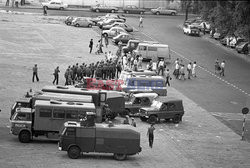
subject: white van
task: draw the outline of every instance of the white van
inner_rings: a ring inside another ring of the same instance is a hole
[[[136,56],[142,55],[143,59],[151,60],[156,61],[158,61],[160,59],[164,59],[164,61],[167,61],[171,59],[170,50],[169,46],[165,44],[153,43],[146,43],[142,42],[144,43],[139,43],[136,49],[136,50],[133,51],[133,54]]]

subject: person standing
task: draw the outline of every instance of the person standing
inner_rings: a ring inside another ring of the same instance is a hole
[[[143,58],[141,54],[140,55],[138,59],[138,68],[142,69],[142,62]]]
[[[158,75],[160,75],[160,71],[162,76],[163,76],[164,70],[164,61],[165,60],[161,59],[158,64]]]
[[[92,53],[93,45],[93,39],[91,39],[89,43],[89,47],[90,49],[89,53]]]
[[[108,48],[109,42],[108,36],[104,36],[104,40],[106,48]]]
[[[116,70],[117,74],[116,75],[117,79],[119,79],[119,74],[121,73],[122,69],[121,63],[120,60],[116,66]]]
[[[54,76],[53,85],[56,81],[56,85],[58,85],[59,75],[60,69],[59,71],[59,66],[57,66],[58,67],[54,70],[54,74],[53,74]]]
[[[38,68],[36,63],[33,68],[33,73],[32,82],[34,82],[34,78],[36,77],[37,82],[39,82],[38,73]]]
[[[226,76],[224,75],[225,67],[225,61],[223,60],[220,65],[221,70],[220,75],[221,76]]]
[[[139,26],[137,27],[143,27],[143,17],[141,15],[139,21]]]
[[[171,79],[169,70],[168,68],[165,72],[166,80],[166,85],[170,86],[170,82],[169,82]]]
[[[184,65],[181,65],[179,72],[179,80],[183,79],[184,81],[185,79],[185,72]]]
[[[43,6],[43,13],[45,17],[47,14],[47,7],[45,6]]]
[[[134,127],[136,127],[136,123],[134,119],[135,118],[131,118],[131,125]]]
[[[126,117],[124,121],[123,120],[123,124],[128,124],[129,126],[129,116],[127,114]]]
[[[192,71],[192,63],[191,62],[187,65],[188,79],[191,79]]]
[[[192,75],[193,77],[197,77],[196,74],[196,65],[197,67],[196,61],[193,62],[192,71]]]
[[[155,129],[154,124],[150,124],[152,125],[148,128],[147,135],[149,139],[149,145],[152,149],[153,146],[154,136],[154,131]]]
[[[5,6],[9,6],[9,0],[6,0]]]

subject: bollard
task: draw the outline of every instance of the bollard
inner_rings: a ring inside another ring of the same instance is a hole
[[[240,140],[246,140],[244,139],[245,129],[246,115],[249,111],[249,109],[247,107],[244,107],[242,110],[243,118],[242,131],[242,139]]]

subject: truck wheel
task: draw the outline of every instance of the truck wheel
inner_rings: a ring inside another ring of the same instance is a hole
[[[92,24],[89,24],[88,27],[91,28],[92,26]]]
[[[95,10],[97,13],[101,11],[98,9]]]
[[[60,7],[59,10],[64,10],[64,8],[62,7]]]
[[[125,154],[116,154],[115,152],[114,157],[115,159],[121,161],[126,159],[127,157],[127,155]]]
[[[173,122],[174,123],[179,123],[181,119],[180,115],[175,115],[173,119],[172,118]]]
[[[173,16],[176,14],[173,12],[170,14]]]
[[[146,120],[147,122],[147,118],[143,117],[140,117],[141,121],[145,122]]]
[[[80,27],[80,25],[78,23],[74,26],[76,27]]]
[[[115,13],[115,10],[111,10],[111,13]]]
[[[80,154],[81,151],[80,151],[79,147],[75,146],[71,146],[68,150],[68,155],[71,159],[75,159],[79,158]]]
[[[157,121],[157,117],[155,115],[151,115],[149,118],[148,122],[151,123],[156,123]]]
[[[19,141],[23,143],[29,143],[31,138],[30,136],[30,132],[28,131],[21,131],[19,134]]]
[[[156,15],[159,15],[160,13],[161,12],[156,12]]]
[[[69,22],[65,23],[68,25],[71,25],[71,23]]]

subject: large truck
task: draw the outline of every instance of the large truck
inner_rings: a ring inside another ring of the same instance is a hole
[[[67,102],[58,101],[36,100],[35,103],[34,108],[30,108],[18,107],[15,113],[10,121],[11,125],[10,132],[14,135],[18,136],[20,142],[24,143],[28,143],[33,137],[44,136],[50,139],[58,139],[59,132],[61,128],[66,121],[78,121],[86,116],[86,112],[92,112],[96,115],[98,110],[93,103]]]
[[[68,156],[73,159],[77,159],[82,152],[86,152],[113,153],[116,160],[125,160],[128,155],[134,155],[141,152],[140,141],[140,133],[135,130],[135,128],[130,125],[114,125],[113,123],[103,124],[95,124],[93,118],[93,114],[87,112],[87,119],[83,121],[79,122],[73,122],[69,121],[65,123],[60,134],[60,139],[58,145],[59,150],[68,152]]]

